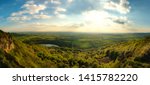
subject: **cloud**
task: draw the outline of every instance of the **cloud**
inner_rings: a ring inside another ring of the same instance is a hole
[[[106,11],[102,10],[101,11],[95,10],[91,10],[93,11],[87,11],[82,13],[82,15],[84,18],[85,22],[89,23],[87,25],[90,23],[91,24],[95,25],[96,27],[96,25],[99,26],[106,26],[116,24],[122,24],[123,25],[129,23],[129,21],[127,17],[125,16],[117,16],[113,15]]]
[[[71,3],[75,0],[67,0],[68,3]]]
[[[56,8],[54,12],[55,16],[58,18],[62,19],[66,18],[66,15],[64,14],[66,11],[66,9],[65,8],[57,7]]]
[[[103,11],[93,10],[89,11],[86,11],[82,13],[83,18],[86,22],[93,23],[100,25],[105,24],[103,23],[107,23],[105,22],[110,16],[107,12]]]
[[[24,11],[25,11],[30,14],[35,14],[40,12],[41,11],[46,9],[46,6],[45,5],[41,5],[31,4],[26,4],[23,6],[21,7],[25,9]]]
[[[40,2],[37,0],[38,1],[34,0],[36,1],[32,0],[28,0],[30,1],[26,1],[26,2],[22,7],[21,5],[21,10],[17,12],[13,12],[9,18],[8,16],[8,20],[15,21],[27,21],[37,19],[49,19],[53,17],[53,19],[56,18],[64,19],[68,15],[64,14],[68,11],[67,10],[64,5],[63,7],[61,3],[64,3],[64,1],[60,0],[42,0],[45,2]],[[65,1],[67,3],[65,4],[73,2],[73,0],[69,0]]]
[[[55,14],[59,14],[61,12],[66,12],[66,9],[58,7],[55,9],[54,15]]]
[[[131,7],[128,5],[130,4],[128,0],[118,0],[118,2],[109,1],[105,4],[104,8],[109,10],[113,10],[118,12],[122,14],[126,14],[130,12]]]
[[[59,0],[49,0],[50,2],[54,4],[59,5],[61,4],[61,1]]]
[[[47,15],[46,15],[42,13],[41,14],[33,15],[33,18],[38,19],[48,19],[52,17]]]
[[[129,28],[132,21],[131,22],[125,14],[129,13],[131,8],[128,1],[126,0],[118,0],[118,2],[113,2],[113,0],[106,0],[103,2],[99,1],[99,3],[102,5],[98,7],[100,8],[89,9],[91,10],[86,10],[82,11],[82,14],[83,20],[85,23],[85,24],[84,28],[86,28],[90,29],[90,31],[97,32],[95,31],[104,32],[115,32],[114,30],[118,31],[119,32],[127,31],[127,28]],[[119,12],[120,14],[117,15],[112,13],[111,11],[105,10],[107,9]],[[85,32],[86,29],[84,29]]]
[[[122,16],[118,17],[115,16],[111,18],[112,21],[116,23],[124,25],[122,24],[126,24],[130,22],[126,16]]]
[[[14,21],[29,21],[29,19],[31,23],[33,22],[37,24],[26,24],[27,26],[23,28],[37,28],[42,31],[55,31],[53,30],[60,31],[64,31],[69,29],[67,28],[74,28],[70,31],[73,31],[73,29],[77,31],[82,31],[82,32],[86,31],[97,32],[110,32],[116,30],[118,30],[118,32],[124,31],[128,28],[128,24],[132,23],[131,22],[127,16],[126,14],[130,12],[131,8],[128,0],[42,0],[44,1],[38,0],[32,0],[28,1],[22,6],[20,11],[12,13],[10,17],[7,19]],[[120,14],[112,13],[113,10],[114,11],[115,11],[119,13]],[[39,21],[43,22],[41,25],[41,23],[37,23],[35,22],[40,22]],[[48,24],[44,24],[45,21]],[[110,10],[112,11],[108,11],[109,10]]]
[[[61,5],[65,4],[66,5],[71,3],[75,0],[43,0],[45,4],[49,4],[49,3],[57,5]]]
[[[38,5],[36,4],[32,1],[27,1],[29,2],[25,2],[27,3],[25,4],[20,8],[24,9],[18,12],[12,13],[11,17],[12,16],[17,16],[25,14],[32,14],[30,15],[35,14],[36,14],[40,12],[41,11],[46,9],[46,6],[41,4]]]
[[[70,14],[82,14],[82,12],[86,11],[100,9],[98,8],[102,7],[102,2],[103,4],[105,0],[74,0],[72,4],[68,7],[68,12],[69,10]]]
[[[8,20],[15,21],[22,21],[31,20],[31,17],[25,16],[12,16],[14,17],[9,17]]]
[[[17,12],[12,13],[10,17],[8,17],[8,20],[15,21],[25,21],[35,19],[49,19],[50,17],[50,16],[43,13],[42,11],[43,11],[48,7],[46,5],[42,4],[37,4],[33,1],[28,1],[20,8],[23,9]]]

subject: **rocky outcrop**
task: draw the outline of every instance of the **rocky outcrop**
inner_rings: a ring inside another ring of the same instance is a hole
[[[3,50],[8,53],[9,52],[13,49],[14,49],[14,45],[13,40],[11,35],[0,30],[0,49]]]

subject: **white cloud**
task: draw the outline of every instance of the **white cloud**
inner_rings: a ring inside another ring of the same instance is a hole
[[[118,2],[113,2],[113,0],[107,0],[102,3],[100,2],[101,5],[100,5],[99,9],[94,9],[96,10],[92,9],[87,11],[85,11],[82,13],[83,21],[85,22],[85,26],[83,28],[79,28],[78,31],[83,31],[83,32],[87,30],[91,32],[129,32],[128,29],[129,28],[131,28],[133,24],[128,18],[125,14],[129,13],[131,9],[130,5],[128,1],[129,0],[118,0]],[[106,10],[106,9],[116,11],[120,13],[119,15],[114,14],[111,12]]]
[[[12,16],[19,16],[27,12],[25,11],[18,11],[20,12],[15,12],[10,15]]]
[[[104,26],[108,26],[106,25],[110,24],[108,25],[116,23],[117,24],[125,24],[129,22],[128,18],[125,16],[117,16],[113,15],[108,12],[101,10],[102,11],[95,10],[91,10],[93,11],[87,11],[82,13],[83,16],[85,21],[91,23],[95,24],[93,25]]]
[[[25,21],[33,19],[49,19],[50,17],[51,16],[42,13],[41,11],[43,11],[47,8],[46,5],[42,4],[37,4],[33,1],[28,1],[20,8],[23,10],[16,12],[12,13],[10,17],[8,17],[9,20],[14,21],[21,21],[19,20],[24,21]]]
[[[46,9],[46,6],[45,5],[41,5],[31,4],[25,4],[22,8],[26,9],[23,11],[25,11],[30,14],[35,14],[40,12],[41,11]]]
[[[126,16],[119,16],[113,15],[110,13],[104,10],[90,10],[92,11],[87,11],[82,13],[83,20],[85,23],[84,29],[81,28],[77,30],[82,31],[83,31],[83,32],[87,30],[90,32],[127,32],[127,28],[129,28],[130,22]]]
[[[57,5],[61,5],[62,4],[61,0],[42,0],[44,1],[44,5],[45,3],[46,5],[50,3],[53,4]]]
[[[21,20],[23,21],[35,19],[50,19],[51,17],[55,17],[63,19],[67,17],[66,16],[64,13],[68,10],[64,7],[64,8],[59,5],[61,5],[61,1],[59,0],[44,0],[43,4],[39,3],[36,2],[38,1],[36,1],[30,0],[32,1],[28,1],[20,8],[23,9],[17,12],[12,13],[10,17],[8,19],[12,21],[17,21]],[[53,16],[47,15],[49,14],[48,11],[44,11],[49,7],[54,8],[54,11],[52,13],[55,15]],[[54,7],[49,6],[49,3],[56,4],[58,5],[54,5]],[[66,2],[70,3],[74,0],[69,0]],[[45,13],[47,14],[44,14]]]
[[[131,7],[129,5],[129,1],[127,0],[118,0],[119,2],[118,3],[116,2],[110,1],[106,3],[104,7],[105,9],[118,11],[119,13],[126,14],[130,12]]]
[[[51,16],[43,14],[43,13],[39,14],[35,14],[31,16],[21,15],[23,16],[13,16],[8,18],[8,20],[15,21],[28,21],[34,19],[50,19],[51,17]]]
[[[25,16],[15,16],[7,18],[12,21],[22,21],[31,20],[31,17]]]
[[[28,4],[34,4],[34,0],[29,0],[25,3]]]
[[[28,1],[27,3],[26,1],[26,5],[25,3],[21,8],[24,10],[20,10],[22,11],[12,13],[11,16],[20,16],[24,14],[36,14],[43,10],[45,10],[47,7],[44,5],[40,4],[38,5],[33,3],[35,2],[32,1]]]
[[[104,25],[108,19],[111,15],[110,16],[107,12],[103,11],[91,10],[93,11],[87,11],[82,13],[83,17],[84,20],[89,23],[96,25]]]
[[[65,13],[67,10],[65,8],[57,7],[56,8],[54,12],[55,16],[58,18],[62,19],[66,18],[66,15],[62,13]]]
[[[72,0],[67,0],[68,3],[72,3],[74,1]]]
[[[61,5],[61,1],[59,0],[49,0],[50,2],[57,5]]]
[[[61,12],[66,12],[66,9],[58,7],[55,9],[54,15],[55,14],[59,14]]]
[[[33,15],[33,18],[38,19],[47,19],[51,18],[51,17],[42,13],[41,14]]]

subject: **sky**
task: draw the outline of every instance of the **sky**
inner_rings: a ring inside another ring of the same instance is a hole
[[[149,6],[150,0],[0,0],[0,29],[9,32],[83,32],[114,33],[129,33],[146,32],[150,32],[150,20],[149,16],[150,12],[150,4]]]

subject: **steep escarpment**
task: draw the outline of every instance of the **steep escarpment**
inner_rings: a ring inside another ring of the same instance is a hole
[[[3,50],[8,53],[10,51],[13,49],[14,49],[14,43],[11,35],[0,30],[0,49]]]
[[[13,67],[51,67],[51,62],[47,62],[46,64],[46,62],[41,60],[42,59],[37,56],[37,54],[40,52],[44,52],[42,53],[47,54],[46,48],[40,46],[30,45],[32,46],[23,43],[20,41],[16,39],[12,36],[11,35],[11,34],[1,31],[0,32],[0,67],[10,67],[8,68]]]

